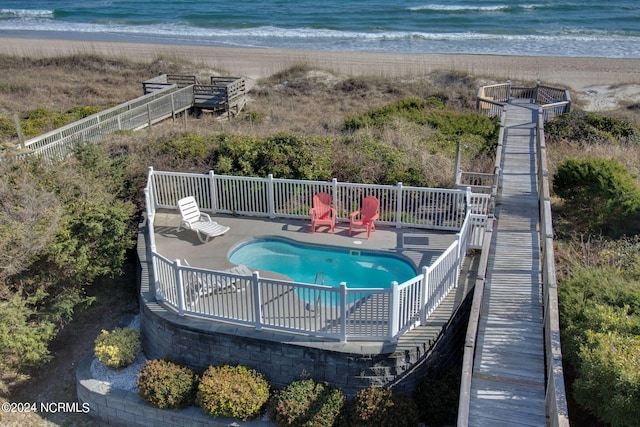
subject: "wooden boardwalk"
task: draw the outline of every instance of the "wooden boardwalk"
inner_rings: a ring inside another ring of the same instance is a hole
[[[468,426],[545,426],[545,374],[542,295],[540,271],[540,254],[538,204],[535,149],[536,104],[511,105],[507,103],[503,153],[494,227],[491,244],[483,302],[481,308],[471,386]]]

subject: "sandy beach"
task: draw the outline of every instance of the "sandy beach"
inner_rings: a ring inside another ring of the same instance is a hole
[[[544,84],[557,85],[571,89],[586,102],[586,109],[601,110],[621,102],[635,103],[640,102],[640,58],[575,58],[556,56],[541,57],[455,54],[395,54],[350,52],[240,48],[91,41],[5,37],[0,39],[0,54],[30,57],[54,57],[81,54],[97,54],[109,57],[119,57],[142,62],[148,62],[161,57],[186,61],[221,72],[257,79],[269,76],[296,64],[304,64],[347,75],[374,75],[386,77],[413,77],[437,71],[457,71],[478,77],[501,81],[539,81]]]

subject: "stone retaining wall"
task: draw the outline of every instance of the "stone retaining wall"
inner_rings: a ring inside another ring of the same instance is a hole
[[[397,375],[412,367],[404,354],[396,355],[377,345],[368,346],[362,343],[338,343],[334,341],[321,342],[305,338],[265,331],[255,331],[251,328],[223,324],[209,320],[180,317],[154,302],[146,301],[141,308],[141,332],[145,354],[151,359],[166,358],[201,371],[212,365],[226,364],[247,366],[263,373],[272,386],[280,388],[300,378],[309,377],[317,381],[324,381],[342,389],[346,396],[352,396],[359,390],[373,385],[382,386],[389,384]]]

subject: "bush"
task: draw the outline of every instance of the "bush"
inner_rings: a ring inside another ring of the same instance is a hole
[[[112,368],[120,368],[130,365],[135,359],[141,348],[140,335],[138,331],[131,328],[116,328],[110,333],[104,329],[95,341],[95,355],[101,363]]]
[[[318,383],[311,379],[306,379],[293,382],[276,394],[271,403],[270,418],[281,426],[328,427],[333,426],[338,418],[345,402],[345,397],[341,390],[329,386],[325,383]]]
[[[445,370],[438,372],[430,370],[426,376],[418,380],[414,394],[414,398],[419,409],[419,418],[428,425],[433,427],[437,426],[454,425],[457,417],[457,410],[459,398],[460,378],[455,368],[449,368]]]
[[[590,410],[601,420],[616,426],[637,426],[640,419],[640,371],[637,367],[640,363],[640,336],[622,335],[615,332],[603,333],[596,333],[588,331],[587,336],[587,342],[581,347],[580,354],[581,362],[574,388],[576,401]]]
[[[589,228],[601,227],[605,231],[612,233],[627,234],[637,231],[638,227],[631,224],[628,220],[640,213],[640,189],[629,171],[617,161],[597,158],[584,160],[574,159],[568,159],[559,164],[553,178],[553,188],[556,194],[566,200],[571,207],[573,214],[586,222],[585,226]]]
[[[640,288],[637,281],[625,276],[617,268],[603,267],[594,268],[577,268],[572,273],[572,277],[560,281],[558,289],[558,304],[560,313],[563,355],[566,360],[579,366],[580,361],[579,356],[580,348],[587,343],[587,331],[600,332],[604,333],[612,331],[627,334],[640,334]]]
[[[572,112],[568,114],[557,115],[551,120],[545,122],[545,134],[549,142],[570,141],[576,141],[583,145],[607,144],[616,143],[629,143],[638,142],[640,135],[640,130],[636,127],[626,121],[610,117],[601,116],[593,113],[576,112]]]
[[[252,112],[247,112],[244,116],[244,120],[250,123],[251,124],[260,124],[264,123],[266,119],[266,115],[265,114],[261,112],[251,111]]]
[[[560,281],[558,291],[563,359],[577,375],[573,387],[575,401],[603,421],[620,426],[633,425],[637,422],[640,399],[640,375],[637,369],[640,358],[640,288],[637,282],[625,272],[613,267],[576,268],[571,277]]]
[[[205,158],[208,152],[207,142],[203,136],[194,134],[184,134],[165,142],[164,142],[160,148],[160,153],[165,154],[170,154],[174,156],[179,160],[192,162],[203,159]]]
[[[353,402],[347,406],[346,412],[341,424],[345,427],[368,427],[372,426],[383,427],[415,427],[418,423],[418,410],[415,402],[410,397],[400,394],[394,394],[388,389],[371,387],[360,391],[355,395]]]
[[[333,150],[333,141],[327,138],[317,137],[306,137],[285,133],[281,133],[265,138],[240,137],[226,134],[217,136],[217,147],[213,155],[214,170],[219,173],[266,177],[269,173],[278,178],[301,179],[315,179],[326,180],[331,178],[331,170],[332,162],[330,154]]]
[[[246,420],[257,416],[269,398],[269,385],[263,375],[252,369],[242,366],[234,366],[225,365],[217,367],[210,366],[202,376],[197,390],[196,402],[204,411],[214,416],[224,416]]]
[[[53,323],[39,318],[38,313],[23,299],[16,294],[7,301],[0,301],[0,355],[2,362],[0,362],[0,394],[5,394],[9,392],[9,386],[5,380],[18,376],[17,372],[36,366],[50,359],[48,343],[55,335],[55,327]]]
[[[381,128],[389,124],[392,118],[399,117],[411,123],[422,125],[428,125],[437,130],[440,134],[453,139],[458,139],[472,135],[480,137],[480,144],[483,152],[492,153],[497,145],[499,132],[499,125],[498,120],[485,117],[475,113],[459,113],[445,110],[442,101],[434,97],[430,97],[425,100],[416,98],[407,98],[380,108],[372,109],[362,114],[354,116],[349,116],[343,121],[342,132],[353,132],[359,129],[375,127]]]
[[[198,375],[191,369],[166,360],[149,360],[143,367],[137,377],[136,385],[139,390],[139,394],[142,399],[151,405],[163,409],[179,409],[194,405],[198,382]]]
[[[48,131],[55,129],[82,119],[100,111],[106,107],[85,106],[83,107],[75,107],[63,113],[47,110],[43,108],[39,108],[28,112],[21,120],[21,127],[25,137],[32,137],[40,135]]]

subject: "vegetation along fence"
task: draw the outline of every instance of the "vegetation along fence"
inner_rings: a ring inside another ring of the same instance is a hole
[[[251,326],[334,338],[340,340],[370,340],[393,341],[404,332],[424,322],[457,283],[460,270],[468,249],[481,247],[490,195],[471,193],[470,189],[452,190],[411,187],[344,183],[334,180],[327,182],[229,176],[210,174],[192,174],[154,171],[150,167],[148,184],[145,190],[149,231],[156,295],[181,315],[188,314],[234,322]],[[307,218],[313,195],[319,191],[331,193],[340,219],[345,219],[364,195],[375,195],[381,201],[379,224],[456,231],[456,239],[431,266],[421,266],[421,274],[403,283],[391,283],[389,288],[351,289],[344,283],[338,288],[263,278],[256,272],[251,275],[209,270],[182,265],[179,260],[171,261],[157,252],[153,232],[154,217],[157,209],[175,209],[180,198],[193,194],[202,210],[213,212],[273,218]],[[202,284],[215,284],[222,287],[235,286],[245,291],[218,293],[215,298],[194,298],[193,291]]]
[[[538,82],[535,87],[522,87],[512,86],[511,81],[506,83],[484,86],[480,87],[477,96],[477,109],[480,113],[490,117],[499,116],[502,114],[504,104],[516,100],[527,100],[540,106],[544,119],[547,120],[559,114],[569,113],[571,105],[569,90],[542,85]]]
[[[175,115],[192,107],[193,103],[193,92],[190,87],[178,89],[176,84],[165,86],[164,90],[152,92],[120,105],[97,113],[78,121],[24,142],[21,148],[28,150],[21,155],[39,155],[51,161],[62,159],[69,156],[76,144],[98,142],[111,133],[122,130],[138,130]]]

